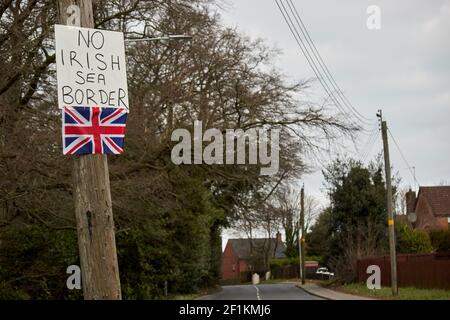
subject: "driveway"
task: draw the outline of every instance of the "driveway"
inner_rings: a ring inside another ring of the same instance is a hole
[[[282,283],[278,284],[245,285],[223,286],[223,290],[221,292],[206,296],[201,297],[202,300],[320,300],[320,298],[309,294],[292,283]]]

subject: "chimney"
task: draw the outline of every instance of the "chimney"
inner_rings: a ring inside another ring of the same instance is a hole
[[[277,242],[281,242],[282,241],[281,234],[279,231],[276,233],[276,238]]]
[[[414,212],[415,212],[416,193],[416,192],[409,189],[409,191],[405,194],[406,206],[406,214],[408,214]]]

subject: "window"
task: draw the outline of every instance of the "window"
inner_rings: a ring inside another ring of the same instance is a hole
[[[233,273],[236,269],[236,264],[233,264],[232,267],[232,268]]]
[[[448,217],[448,226],[450,229],[450,217]]]

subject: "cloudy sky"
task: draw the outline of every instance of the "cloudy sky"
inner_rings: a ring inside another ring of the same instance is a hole
[[[422,185],[433,185],[443,181],[450,182],[450,148],[448,140],[450,133],[450,0],[382,0],[374,1],[356,0],[293,0],[317,48],[338,84],[355,107],[366,117],[375,121],[376,110],[381,108],[391,130],[410,165],[415,168],[418,182]],[[234,27],[252,38],[262,37],[269,46],[281,49],[282,55],[276,60],[276,64],[289,79],[296,80],[315,77],[283,19],[274,0],[229,0],[221,12],[224,24]],[[391,162],[402,178],[405,186],[415,185],[411,174],[393,142],[391,142]],[[366,23],[369,15],[366,11],[369,5],[377,5],[381,10],[381,30],[368,30]],[[304,178],[309,192],[323,199],[321,173],[317,173]],[[378,138],[372,149],[372,156],[381,151],[381,139]],[[317,94],[326,96],[317,80],[315,84]],[[365,146],[369,137],[361,136],[360,149]]]
[[[351,102],[363,115],[375,122],[377,109],[382,108],[384,117],[411,167],[415,167],[417,180],[422,185],[434,185],[444,181],[450,184],[450,9],[450,0],[372,0],[293,0],[317,48],[338,84]],[[268,45],[281,50],[282,54],[274,63],[291,80],[309,79],[315,76],[289,30],[274,0],[227,0],[227,5],[220,11],[224,24],[235,27],[242,33],[253,38],[264,38]],[[390,146],[392,164],[403,180],[403,185],[415,187],[412,175],[392,140]],[[323,190],[323,178],[319,170],[305,178],[306,191],[319,199],[325,205],[327,200]],[[367,29],[367,7],[376,4],[381,10],[381,30],[371,30]],[[359,146],[365,153],[371,150],[370,157],[374,157],[383,148],[379,135],[371,148],[370,137],[361,135]],[[317,80],[314,93],[325,98],[325,93]],[[229,236],[237,236],[225,231],[223,245]],[[369,126],[368,130],[376,128]]]

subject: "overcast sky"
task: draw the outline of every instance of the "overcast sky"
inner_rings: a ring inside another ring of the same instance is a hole
[[[450,123],[450,0],[398,0],[394,1],[334,0],[293,0],[316,46],[340,87],[355,107],[365,116],[375,120],[375,111],[381,107],[390,128],[410,165],[415,167],[417,179],[421,185],[433,185],[443,181],[450,181]],[[228,5],[221,12],[224,24],[234,27],[252,38],[263,37],[268,45],[282,50],[282,54],[276,61],[276,65],[292,80],[311,78],[314,74],[301,52],[283,19],[274,0],[227,0]],[[413,178],[392,141],[391,143],[391,161],[394,169],[399,171],[405,185],[414,185]],[[365,24],[369,16],[366,12],[368,5],[377,5],[381,10],[381,30],[369,30]],[[305,178],[305,183],[310,192],[317,195],[321,193],[322,175],[318,173]],[[372,149],[372,157],[381,150],[381,138]],[[315,84],[317,94],[326,95],[317,80]],[[364,146],[369,137],[362,137],[360,147]]]
[[[385,119],[410,165],[415,167],[417,179],[421,185],[434,185],[444,181],[450,182],[450,0],[384,0],[376,1],[354,0],[293,0],[316,46],[340,87],[355,107],[365,116],[374,120],[376,110],[382,108]],[[262,37],[269,46],[280,49],[283,53],[275,62],[290,80],[299,80],[315,77],[283,19],[274,0],[227,0],[228,5],[221,11],[223,23],[236,28],[242,33],[253,38]],[[414,186],[413,179],[392,140],[390,144],[392,166],[399,172],[405,186]],[[304,178],[307,192],[325,200],[322,190],[322,175],[318,172]],[[365,24],[369,16],[366,12],[368,5],[378,5],[381,10],[381,30],[369,30]],[[372,156],[381,151],[381,139],[378,139],[372,150]],[[318,94],[326,96],[316,80],[315,87]],[[367,137],[361,137],[361,149],[367,141]]]

